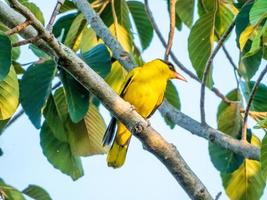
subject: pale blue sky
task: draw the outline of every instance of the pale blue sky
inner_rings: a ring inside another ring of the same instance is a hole
[[[105,156],[95,156],[82,159],[85,172],[85,176],[74,182],[67,176],[51,166],[43,155],[39,143],[39,131],[34,128],[26,116],[23,116],[0,137],[0,145],[5,154],[0,158],[0,176],[8,183],[22,190],[29,184],[36,184],[45,188],[54,200],[68,200],[75,199],[80,200],[97,199],[122,200],[127,198],[127,200],[146,199],[160,200],[164,199],[173,200],[186,200],[190,198],[187,195],[170,174],[166,168],[152,155],[143,149],[141,144],[136,138],[132,138],[125,165],[121,168],[115,170],[106,166]],[[207,145],[207,141],[191,134],[185,130],[177,126],[171,131],[166,125],[157,111],[150,121],[153,127],[157,130],[170,142],[176,145],[178,149],[186,161],[206,186],[214,197],[218,192],[223,191],[219,174],[213,166],[209,158]],[[182,111],[195,119],[199,120],[199,97],[200,85],[195,81],[184,75],[188,79],[188,83],[174,81],[179,91],[182,105]],[[223,54],[220,51],[215,60],[214,67],[214,77],[216,86],[225,94],[235,86],[235,80],[233,74],[233,70]],[[184,25],[183,32],[176,32],[173,48],[173,53],[189,68],[192,70],[187,51],[187,39],[189,31]],[[151,8],[154,13],[156,20],[166,39],[167,37],[169,28],[165,2],[162,0],[151,0]],[[207,120],[211,126],[216,127],[216,117],[217,107],[220,101],[214,94],[208,91],[206,104]],[[164,54],[164,49],[155,35],[151,45],[143,54],[143,58],[147,61],[160,57]],[[47,21],[52,10],[57,0],[42,1],[40,0],[33,0],[42,10]],[[226,44],[236,63],[238,59],[238,53],[233,36]],[[23,63],[35,60],[29,49],[23,52],[20,59]],[[109,119],[109,113],[102,108],[101,110],[106,113],[104,117],[107,123]],[[221,200],[229,198],[223,193]],[[267,77],[263,80],[267,84]]]

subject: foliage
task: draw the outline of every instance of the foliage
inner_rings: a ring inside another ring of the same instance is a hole
[[[78,179],[83,176],[83,168],[80,156],[89,156],[106,153],[107,149],[102,146],[102,139],[106,126],[99,108],[101,102],[86,90],[81,83],[58,65],[57,60],[32,44],[28,47],[39,59],[30,65],[23,66],[18,60],[20,53],[20,47],[12,47],[18,40],[18,34],[10,36],[5,33],[9,29],[0,21],[0,135],[20,104],[33,125],[40,130],[40,142],[43,153],[51,165],[74,180]],[[267,0],[244,1],[220,0],[178,0],[175,5],[176,11],[176,26],[179,31],[188,30],[188,52],[190,60],[198,78],[202,81],[205,67],[217,42],[235,20],[235,38],[239,56],[237,73],[238,85],[225,96],[234,102],[228,104],[222,101],[218,106],[217,119],[218,130],[238,140],[240,139],[243,113],[255,82],[250,79],[256,80],[262,60],[267,60]],[[53,29],[54,36],[61,42],[73,50],[81,58],[118,93],[128,72],[118,62],[113,60],[112,53],[87,23],[83,15],[76,8],[72,1],[66,0],[62,6],[58,17]],[[262,149],[260,161],[249,160],[229,150],[209,142],[209,152],[212,163],[221,175],[223,185],[229,198],[234,200],[253,199],[260,199],[265,187],[267,171],[267,134],[261,142],[250,128],[248,132],[248,142]],[[113,35],[127,52],[139,63],[143,63],[142,52],[149,48],[155,35],[143,2],[134,0],[114,0],[114,4],[110,1],[89,0],[91,4]],[[267,85],[260,84],[252,103],[249,115],[255,122],[254,127],[266,131],[267,127]],[[9,199],[22,200],[27,196],[37,200],[50,200],[51,198],[45,190],[35,185],[29,185],[25,190],[20,191],[0,180],[0,194]],[[177,87],[169,81],[165,95],[166,99],[177,109],[182,108]],[[43,25],[45,22],[41,9],[28,0],[20,0],[36,17]],[[214,83],[213,68],[208,75],[207,87],[212,88]],[[175,125],[168,117],[164,117],[165,123],[173,129]],[[52,89],[52,85],[58,81],[64,85],[56,90]],[[0,157],[2,154],[5,149],[0,149]],[[167,9],[170,1],[166,1]],[[194,16],[196,8],[198,15]]]

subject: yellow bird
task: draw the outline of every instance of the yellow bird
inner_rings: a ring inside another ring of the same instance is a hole
[[[171,79],[178,79],[186,81],[184,77],[177,72],[175,70],[173,65],[160,59],[156,59],[147,63],[142,66],[134,68],[133,70],[129,72],[126,78],[120,93],[120,96],[134,106],[136,110],[140,115],[146,119],[150,117],[160,105],[162,103],[168,80]],[[113,117],[111,120],[103,138],[103,145],[109,145],[113,142],[111,147],[108,154],[107,159],[108,166],[115,168],[121,167],[125,161],[127,151],[131,137],[131,133],[122,123],[118,121]],[[118,128],[115,135],[116,124]],[[114,135],[115,137],[114,141],[113,141]]]

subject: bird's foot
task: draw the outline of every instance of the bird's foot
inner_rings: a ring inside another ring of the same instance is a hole
[[[139,134],[140,133],[142,132],[144,128],[143,127],[141,123],[142,122],[137,122],[137,123],[134,127],[134,132]]]
[[[149,119],[146,119],[147,127],[150,127],[151,125],[151,121],[150,123]]]
[[[136,109],[134,105],[130,104],[130,109],[131,113],[132,111],[136,111]]]

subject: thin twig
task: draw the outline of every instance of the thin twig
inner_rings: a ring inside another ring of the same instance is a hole
[[[226,48],[224,44],[223,43],[222,48],[224,53],[226,57],[231,65],[233,69],[236,82],[237,86],[237,88],[239,88],[239,84],[240,82],[241,76],[238,70],[238,68],[234,62],[233,59]],[[215,34],[218,39],[218,41],[220,37],[217,31],[215,29]]]
[[[170,28],[168,40],[167,46],[164,57],[164,60],[168,61],[169,59],[169,55],[172,47],[173,41],[175,30],[175,18],[176,14],[175,11],[176,0],[170,0]]]
[[[222,192],[220,192],[216,195],[215,200],[219,200],[220,196],[221,198]]]
[[[208,60],[204,69],[202,80],[201,88],[200,103],[201,122],[201,123],[205,124],[206,123],[205,114],[205,87],[208,77],[213,60],[222,46],[224,42],[233,29],[235,25],[235,20],[234,20],[229,27],[225,32],[218,42],[217,46],[211,54]]]
[[[250,108],[251,106],[256,93],[257,89],[258,88],[260,83],[267,72],[267,64],[264,69],[259,76],[253,87],[249,97],[246,109],[244,115],[243,125],[242,128],[242,136],[241,140],[244,142],[248,141],[247,140],[246,138],[247,136],[247,121],[249,113]]]
[[[27,27],[33,22],[29,20],[26,20],[26,21],[22,23],[7,31],[6,34],[10,36],[19,32],[22,30],[23,30]]]
[[[52,32],[53,25],[57,15],[58,15],[59,12],[62,5],[64,4],[65,0],[58,0],[56,5],[53,11],[48,24],[47,25],[46,30],[49,30],[47,31]]]
[[[151,23],[153,28],[155,31],[162,44],[166,49],[167,45],[167,44],[158,27],[156,22],[155,21],[152,13],[150,9],[148,4],[148,0],[144,0],[146,12]],[[193,79],[200,83],[201,83],[201,80],[193,73],[184,66],[178,59],[172,51],[170,51],[170,55],[175,64],[185,73]],[[210,88],[212,89],[210,90],[214,92],[215,96],[216,95],[220,98],[226,103],[231,103],[231,101],[219,91],[220,90],[215,87]]]
[[[237,88],[239,88],[240,82],[241,77],[237,67],[234,62],[231,56],[227,50],[224,44],[222,47],[223,51],[227,58],[233,69],[236,82],[237,86]]]
[[[42,36],[37,35],[37,36],[24,40],[17,42],[12,44],[12,47],[17,47],[25,45],[36,42],[37,41],[42,38],[40,37]]]
[[[22,108],[18,113],[14,115],[6,125],[3,130],[4,131],[5,130],[10,126],[18,119],[24,114],[24,110]]]
[[[113,17],[114,23],[113,27],[114,25],[113,29],[114,27],[114,32],[115,38],[118,38],[118,21],[116,13],[115,8],[114,0],[111,0],[112,15]]]

